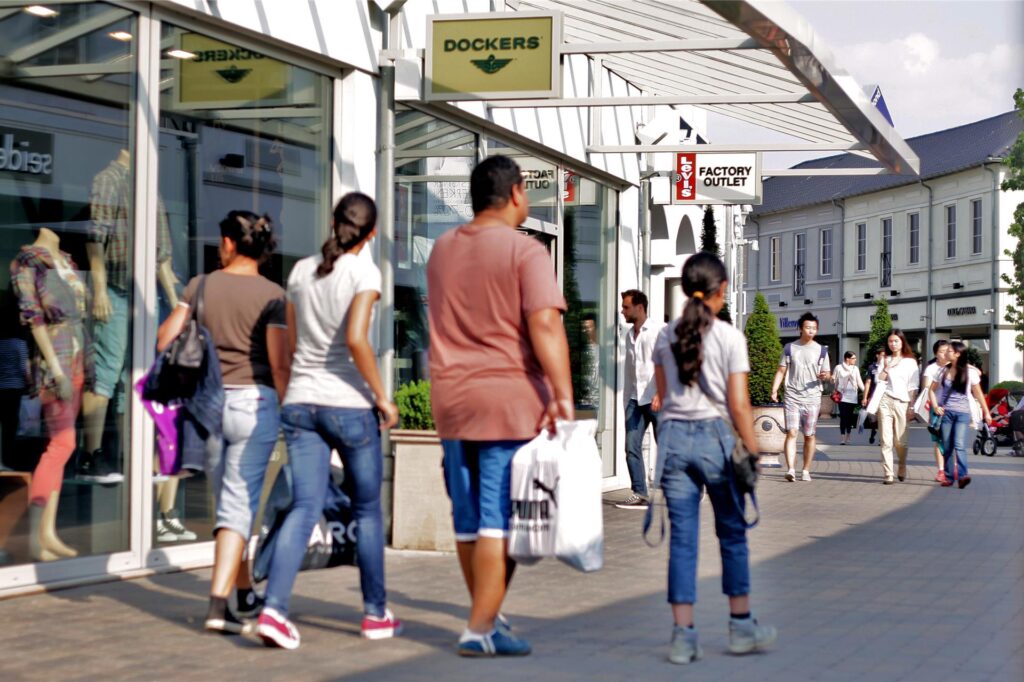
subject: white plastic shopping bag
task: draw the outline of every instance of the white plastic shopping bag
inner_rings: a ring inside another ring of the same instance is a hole
[[[602,463],[595,439],[597,420],[583,420],[558,424],[556,439],[564,438],[563,452],[558,461],[559,480],[557,525],[555,531],[555,554],[558,559],[578,570],[586,572],[599,570],[603,565],[603,511],[601,498],[602,480]]]
[[[528,565],[542,558],[554,556],[581,571],[597,571],[603,564],[603,522],[601,500],[601,461],[594,437],[596,430],[596,420],[583,420],[574,422],[558,422],[554,436],[545,431],[521,448],[513,458],[511,482],[512,517],[510,521],[509,554],[515,560]]]

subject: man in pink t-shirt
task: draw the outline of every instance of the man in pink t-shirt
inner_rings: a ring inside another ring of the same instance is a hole
[[[470,619],[457,647],[460,656],[527,655],[530,644],[512,634],[499,612],[514,567],[507,556],[507,538],[511,508],[510,495],[511,459],[518,448],[556,420],[574,418],[568,347],[560,313],[566,309],[549,254],[540,243],[514,230],[529,214],[524,180],[517,164],[505,156],[492,156],[480,163],[471,174],[470,189],[474,212],[474,220],[442,235],[434,245],[427,268],[430,333],[430,363],[433,414],[444,449],[444,476],[452,506],[458,557],[472,600]]]

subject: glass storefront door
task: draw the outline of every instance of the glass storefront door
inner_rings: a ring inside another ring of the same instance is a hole
[[[277,241],[277,250],[260,273],[283,287],[295,261],[318,252],[330,226],[330,78],[260,53],[251,45],[231,42],[165,23],[161,29],[161,72],[157,278],[160,322],[178,302],[184,285],[193,277],[219,269],[220,222],[231,210],[246,210],[270,218]],[[212,499],[202,474],[186,478],[154,476],[154,548],[212,538],[213,520]]]
[[[135,300],[133,251],[135,148],[133,136],[136,81],[136,17],[130,11],[104,3],[59,4],[51,6],[6,6],[0,16],[0,255],[6,266],[0,273],[0,564],[51,562],[129,549],[129,425],[128,372],[132,366],[132,311]]]

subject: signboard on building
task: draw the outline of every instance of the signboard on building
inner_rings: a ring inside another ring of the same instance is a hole
[[[242,48],[196,33],[184,33],[180,36],[179,55],[175,60],[177,72],[174,85],[175,101],[189,108],[215,108],[236,105],[299,103],[296,97],[289,98],[288,88],[290,71],[289,65],[248,48]]]
[[[940,328],[951,328],[988,325],[992,323],[993,315],[993,308],[991,294],[939,300],[934,302],[934,311],[935,327]]]
[[[760,153],[720,153],[680,152],[675,154],[675,162],[672,179],[672,204],[739,204],[760,205],[762,201],[762,185],[760,173]]]
[[[560,93],[559,47],[562,41],[561,15],[557,13],[514,12],[506,15],[484,14],[437,15],[428,17],[423,100],[438,101],[559,97]]]
[[[20,180],[31,180],[48,184],[52,182],[52,176],[54,169],[53,143],[54,138],[52,134],[0,126],[0,177],[16,178]]]
[[[924,301],[909,303],[889,303],[889,313],[894,323],[904,330],[921,330],[927,328],[927,307]],[[869,305],[853,306],[846,307],[846,322],[844,329],[850,335],[862,335],[870,333],[873,318],[877,309],[873,303]]]

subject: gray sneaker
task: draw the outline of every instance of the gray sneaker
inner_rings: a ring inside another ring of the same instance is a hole
[[[615,506],[622,509],[638,509],[647,510],[649,502],[646,498],[635,493],[620,502],[616,503]]]
[[[761,625],[753,618],[741,620],[730,618],[729,623],[729,650],[735,654],[743,654],[762,649],[774,643],[777,637],[777,631],[774,626],[766,625]]]
[[[698,634],[695,628],[685,628],[674,624],[669,658],[669,661],[676,664],[688,664],[701,658],[703,654],[702,650],[698,642]]]

